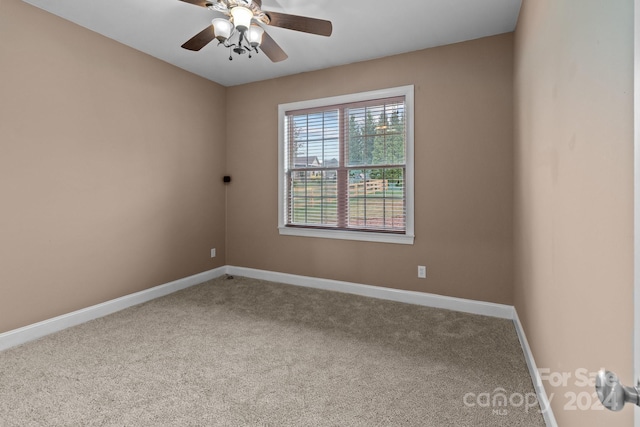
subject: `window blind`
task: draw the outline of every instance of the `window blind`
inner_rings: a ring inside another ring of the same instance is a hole
[[[406,229],[406,153],[405,96],[394,97],[290,111],[285,111],[285,198],[286,226],[395,233],[404,233]]]

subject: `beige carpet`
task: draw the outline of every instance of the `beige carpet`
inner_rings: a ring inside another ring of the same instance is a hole
[[[0,353],[0,426],[442,426],[541,426],[545,424],[538,407],[527,408],[523,400],[534,391],[512,321],[241,278],[220,278]],[[494,397],[501,391],[508,397],[507,406],[499,406]]]

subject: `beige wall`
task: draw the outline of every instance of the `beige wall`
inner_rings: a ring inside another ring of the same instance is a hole
[[[516,274],[515,303],[539,368],[572,375],[567,381],[567,387],[555,387],[545,381],[547,392],[553,395],[553,409],[560,426],[631,426],[633,409],[628,406],[623,412],[566,410],[565,405],[571,406],[570,395],[587,392],[594,399],[592,385],[581,387],[576,375],[578,368],[594,373],[603,366],[616,371],[627,384],[632,384],[633,264],[633,1],[525,0],[515,36],[516,140]]]
[[[507,34],[463,43],[236,87],[228,88],[227,169],[233,178],[228,195],[228,250],[227,263],[231,265],[391,287],[508,304],[512,304],[513,113],[513,35]],[[414,246],[280,236],[277,229],[277,104],[398,86],[415,84],[416,237]],[[417,279],[417,265],[427,265],[428,279]]]
[[[224,188],[221,182],[225,158],[225,88],[216,85],[35,8],[17,0],[0,0],[0,332],[6,331],[196,273],[224,265]],[[218,257],[212,260],[209,255],[211,246],[218,248]]]

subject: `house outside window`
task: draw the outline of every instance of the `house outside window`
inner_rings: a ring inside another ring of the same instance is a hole
[[[396,88],[279,105],[279,234],[289,235],[412,244],[414,239],[413,138],[413,85]]]

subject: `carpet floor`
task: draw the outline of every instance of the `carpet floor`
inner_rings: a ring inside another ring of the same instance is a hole
[[[220,278],[86,323],[0,353],[0,426],[412,426],[545,426],[512,321],[244,278]]]

